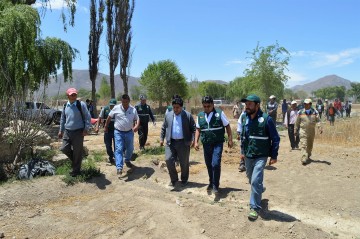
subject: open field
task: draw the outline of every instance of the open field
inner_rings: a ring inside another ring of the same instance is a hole
[[[250,186],[244,173],[238,172],[239,152],[239,142],[232,150],[224,146],[220,192],[220,198],[215,200],[214,196],[206,193],[208,179],[202,151],[191,150],[190,182],[186,188],[178,187],[176,191],[172,191],[168,188],[169,176],[161,165],[165,155],[145,155],[138,151],[137,134],[135,141],[136,152],[138,156],[134,162],[137,167],[134,173],[120,179],[116,175],[115,167],[108,165],[104,162],[99,163],[102,175],[85,183],[80,183],[73,186],[66,186],[59,176],[41,178],[30,181],[17,181],[0,186],[0,233],[4,233],[5,238],[186,238],[265,238],[273,239],[290,238],[347,238],[360,239],[360,183],[359,168],[360,159],[359,116],[348,119],[337,119],[333,128],[323,121],[324,135],[317,134],[311,163],[306,166],[301,166],[299,149],[291,152],[286,131],[280,131],[281,141],[278,162],[274,165],[266,167],[264,182],[267,188],[262,200],[267,209],[267,213],[253,223],[247,219]],[[85,143],[91,152],[104,150],[103,139],[102,134],[87,136]],[[158,147],[161,122],[157,122],[157,127],[149,126],[149,147]],[[231,120],[232,129],[236,131],[236,120]],[[354,105],[353,109],[356,113],[360,111],[359,105]]]

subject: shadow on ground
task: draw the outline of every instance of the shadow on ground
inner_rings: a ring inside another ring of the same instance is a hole
[[[280,222],[290,222],[299,221],[298,219],[288,214],[275,210],[269,210],[268,203],[269,200],[267,199],[263,199],[261,202],[262,210],[259,215],[263,220],[268,220],[268,221],[272,220]]]
[[[96,184],[97,187],[102,190],[106,189],[106,186],[110,185],[111,183],[112,182],[107,179],[105,174],[101,173],[100,176],[94,177],[88,180],[87,179],[87,183],[91,183]]]
[[[132,172],[131,170],[126,173],[125,177],[127,176],[128,177],[124,180],[127,182],[140,179],[145,179],[149,178],[153,175],[155,171],[153,168],[149,167],[142,167],[134,166]]]

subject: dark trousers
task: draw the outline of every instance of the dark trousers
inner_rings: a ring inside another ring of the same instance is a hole
[[[223,147],[223,143],[216,143],[214,144],[203,144],[203,149],[205,162],[207,167],[209,178],[209,185],[210,185],[217,189],[219,188],[220,177],[221,173],[221,162]]]
[[[296,137],[294,134],[295,129],[293,124],[289,124],[288,127],[288,134],[291,146],[291,148],[298,148],[299,142],[300,142],[299,133],[297,133]]]
[[[65,130],[63,136],[62,146],[60,150],[71,160],[72,164],[72,168],[73,172],[78,173],[80,172],[82,159],[83,157],[83,144],[84,138],[83,133],[83,129],[79,129],[77,130]]]
[[[148,135],[148,122],[144,123],[146,122],[141,122],[140,125],[139,130],[138,128],[139,142],[140,148],[144,147],[146,143]]]
[[[114,157],[115,142],[114,137],[114,132],[113,130],[109,130],[109,131],[104,133],[104,141],[106,148],[107,153],[109,157],[109,160],[112,161]]]
[[[176,165],[175,163],[178,158],[179,160],[181,171],[181,181],[183,182],[187,182],[189,177],[189,164],[190,146],[185,144],[185,140],[171,140],[171,142],[169,146],[168,143],[165,147],[165,151],[166,163],[168,171],[170,176],[171,182],[175,182],[178,181],[178,174],[176,170]]]

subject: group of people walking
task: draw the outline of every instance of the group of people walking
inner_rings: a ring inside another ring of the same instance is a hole
[[[179,186],[185,187],[189,181],[190,148],[194,147],[196,151],[200,150],[200,140],[203,150],[203,155],[208,174],[208,185],[206,189],[208,193],[219,194],[222,154],[225,141],[225,132],[227,136],[227,144],[229,148],[233,147],[232,132],[228,118],[222,110],[214,107],[214,99],[210,96],[203,96],[202,101],[202,110],[194,120],[192,114],[184,110],[182,97],[174,95],[171,102],[171,110],[167,111],[161,128],[160,139],[160,146],[165,146],[165,159],[170,179],[169,187],[174,188]],[[277,105],[275,96],[271,96],[264,113],[260,108],[261,100],[257,95],[252,94],[240,100],[244,105],[238,113],[238,125],[237,129],[238,137],[241,141],[240,166],[246,174],[251,186],[249,219],[256,220],[261,209],[262,193],[266,190],[263,184],[264,176],[264,169],[267,163],[271,165],[277,162],[280,138],[276,128],[276,115]],[[104,141],[109,163],[115,164],[117,175],[122,176],[125,164],[131,171],[134,167],[131,160],[134,149],[134,134],[138,131],[140,150],[145,150],[148,132],[148,124],[151,119],[155,126],[155,119],[150,106],[146,104],[146,97],[141,95],[139,104],[134,107],[130,105],[130,97],[124,93],[121,98],[121,105],[115,99],[111,99],[108,105],[102,108],[95,130],[96,133],[104,120]],[[68,101],[64,108],[61,118],[59,137],[63,139],[61,150],[67,155],[72,162],[72,177],[80,174],[83,144],[83,140],[89,129],[91,116],[85,103],[77,100],[77,91],[74,87],[67,90]],[[322,129],[319,123],[319,112],[313,108],[311,99],[305,99],[304,108],[299,110],[296,101],[291,102],[291,106],[284,116],[284,123],[287,129],[292,150],[301,147],[302,153],[301,162],[305,165],[309,163],[315,134],[316,124],[322,134]],[[181,170],[180,179],[176,169],[176,162],[179,162]]]

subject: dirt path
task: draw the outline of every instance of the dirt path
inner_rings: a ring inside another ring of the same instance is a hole
[[[289,144],[284,130],[281,134],[281,146],[278,163],[273,166],[267,166],[265,174],[265,183],[267,190],[263,196],[264,205],[268,205],[268,211],[265,217],[251,223],[247,218],[250,189],[245,174],[237,171],[237,164],[239,152],[238,147],[230,150],[225,147],[223,159],[219,201],[214,202],[214,195],[208,195],[205,189],[208,181],[201,151],[191,151],[190,183],[184,188],[178,187],[176,191],[171,191],[168,187],[169,176],[163,169],[153,163],[154,160],[163,160],[164,156],[140,155],[134,163],[137,167],[133,173],[120,179],[116,175],[115,168],[104,163],[98,164],[103,175],[86,183],[80,183],[73,186],[66,186],[61,180],[61,176],[42,178],[31,181],[18,181],[0,186],[0,227],[6,238],[185,238],[268,238],[272,239],[287,238],[360,238],[360,207],[359,150],[349,147],[347,156],[343,152],[344,148],[317,144],[313,153],[313,162],[305,167],[300,164],[300,151],[289,152]],[[103,148],[102,135],[93,135],[86,138],[86,144],[91,151]],[[149,141],[151,145],[158,145],[159,127],[155,128],[150,127]]]

